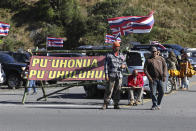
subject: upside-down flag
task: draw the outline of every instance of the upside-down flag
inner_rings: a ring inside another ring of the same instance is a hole
[[[9,31],[10,25],[6,23],[2,22],[0,22],[0,36],[7,36]]]
[[[47,37],[47,47],[63,47],[63,38],[49,37]]]
[[[106,34],[105,39],[105,43],[110,43],[110,44],[114,42],[115,41],[121,42],[121,39],[118,37],[117,39],[115,36]]]
[[[122,36],[127,35],[131,33],[149,33],[151,30],[154,24],[154,19],[153,15],[154,11],[151,11],[149,15],[145,16],[127,16],[123,17],[109,18],[108,21],[110,27],[112,31],[112,34],[116,36]]]

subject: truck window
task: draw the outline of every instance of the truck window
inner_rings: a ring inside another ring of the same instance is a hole
[[[141,55],[139,53],[135,52],[132,52],[128,53],[126,57],[126,61],[128,66],[142,66],[142,62]]]
[[[192,52],[192,57],[196,57],[196,52]]]

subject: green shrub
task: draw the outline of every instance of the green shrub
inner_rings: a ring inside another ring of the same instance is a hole
[[[23,0],[0,0],[0,8],[4,8],[17,9],[21,8],[24,4]]]
[[[2,50],[9,51],[15,51],[20,48],[25,46],[25,44],[21,41],[17,41],[13,38],[12,37],[8,37],[4,39],[3,38]]]

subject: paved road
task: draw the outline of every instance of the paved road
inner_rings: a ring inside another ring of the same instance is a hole
[[[150,131],[196,131],[196,103],[195,99],[196,95],[196,77],[191,78],[191,86],[189,91],[176,91],[164,97],[162,107],[162,109],[158,111],[153,111],[149,110],[151,106],[151,101],[147,99],[144,100],[144,105],[139,105],[136,107],[132,107],[126,106],[128,100],[121,100],[121,110],[114,110],[112,106],[107,110],[101,110],[103,99],[86,99],[82,87],[77,88],[73,88],[68,91],[65,91],[48,98],[48,102],[41,101],[36,103],[36,99],[42,95],[41,89],[37,95],[30,95],[27,97],[26,104],[22,106],[21,102],[23,93],[23,89],[14,90],[0,89],[0,131],[58,131],[62,130],[69,131],[117,131],[121,130],[138,131],[143,131],[141,130]],[[51,89],[47,89],[47,93],[57,90],[53,88]]]

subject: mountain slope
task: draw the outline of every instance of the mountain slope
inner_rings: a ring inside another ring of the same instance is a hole
[[[8,50],[15,50],[24,46],[25,49],[29,48],[33,48],[36,46],[45,47],[45,37],[49,35],[56,37],[63,37],[68,41],[65,41],[66,44],[65,49],[72,46],[74,47],[78,45],[89,44],[104,44],[104,37],[105,33],[111,33],[107,23],[107,17],[118,17],[122,15],[147,15],[152,10],[156,11],[154,12],[155,23],[152,31],[148,34],[133,34],[128,36],[122,37],[122,43],[125,44],[130,40],[139,41],[142,43],[148,43],[149,40],[157,40],[163,43],[176,43],[186,47],[196,47],[195,43],[196,39],[196,0],[174,0],[170,1],[166,0],[95,0],[75,0],[73,4],[73,0],[68,0],[73,5],[64,9],[58,8],[53,4],[60,4],[57,2],[63,2],[64,0],[44,0],[15,0],[18,2],[22,2],[22,4],[9,5],[3,6],[0,1],[0,21],[2,21],[11,24],[9,35],[1,38],[4,44],[1,44],[1,49]],[[76,16],[81,20],[73,26],[73,21]],[[62,15],[57,15],[58,12],[66,14],[66,16]],[[43,18],[39,17],[40,13],[43,13]],[[79,6],[75,7],[76,2]],[[10,0],[1,0],[4,1],[12,1]],[[69,39],[72,35],[73,39]]]

